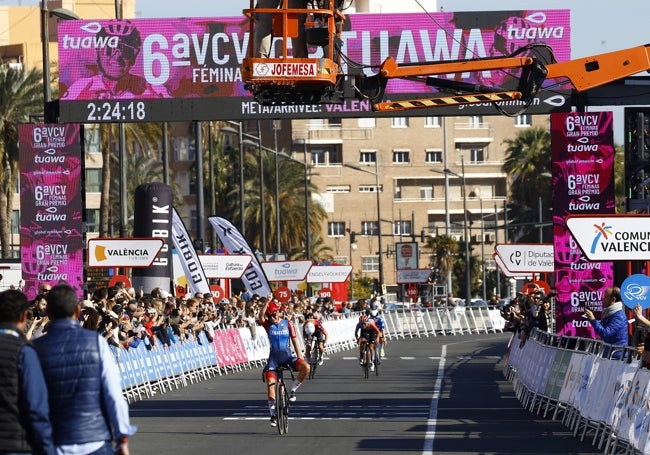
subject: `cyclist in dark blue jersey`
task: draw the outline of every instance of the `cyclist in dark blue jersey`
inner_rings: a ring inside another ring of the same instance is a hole
[[[295,393],[309,373],[309,364],[303,359],[295,327],[291,322],[284,317],[279,305],[273,299],[272,295],[264,301],[258,317],[259,324],[266,330],[269,339],[270,351],[265,371],[265,380],[267,384],[267,395],[272,427],[277,425],[275,409],[275,396],[276,370],[281,366],[285,365],[298,372],[297,376],[291,388],[290,401],[296,401]]]

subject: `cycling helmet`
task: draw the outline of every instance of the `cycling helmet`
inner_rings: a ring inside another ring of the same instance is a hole
[[[112,20],[103,26],[97,34],[98,37],[118,37],[121,43],[125,43],[137,49],[141,48],[142,42],[140,33],[130,20]]]
[[[222,298],[219,303],[221,304],[219,305],[223,305],[230,304],[230,300],[226,298]]]
[[[130,20],[112,20],[103,26],[97,34],[97,38],[106,38],[106,49],[107,55],[111,55],[112,50],[119,49],[123,57],[134,62],[141,49],[142,41],[140,33]],[[98,43],[102,41],[98,39]],[[117,43],[113,40],[117,39]]]
[[[379,313],[379,310],[375,308],[376,309],[372,309],[370,313],[372,317],[377,317]]]
[[[266,311],[266,315],[271,316],[275,316],[278,312],[280,308],[278,304],[276,302],[272,301],[268,304]]]
[[[361,323],[365,323],[368,322],[368,316],[364,315],[361,315],[359,318],[359,322]]]
[[[305,324],[304,331],[308,336],[312,336],[315,332],[315,325],[312,323],[314,322],[308,322]]]

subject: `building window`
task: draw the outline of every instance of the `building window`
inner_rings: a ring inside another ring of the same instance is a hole
[[[433,198],[433,187],[421,187],[420,190],[420,199],[427,200],[432,200]]]
[[[311,164],[314,166],[325,165],[325,150],[323,149],[311,149]]]
[[[83,212],[85,213],[86,227],[88,232],[100,232],[100,209],[87,209]]]
[[[518,127],[530,127],[532,124],[532,115],[530,114],[522,114],[515,117],[515,126]]]
[[[190,141],[190,137],[177,137],[173,139],[174,155],[176,161],[195,161],[195,146],[193,141]]]
[[[341,237],[345,235],[345,222],[328,222],[328,236],[331,237]]]
[[[376,119],[374,118],[362,118],[358,119],[358,127],[361,128],[375,128],[376,126]]]
[[[327,194],[328,193],[350,193],[350,185],[328,185],[326,189]]]
[[[360,185],[359,188],[359,192],[363,193],[376,192],[378,188],[374,185]],[[378,187],[379,192],[383,192],[383,185],[379,185],[379,189]]]
[[[391,126],[394,128],[406,128],[409,126],[408,123],[408,118],[406,117],[393,117]]]
[[[362,259],[362,271],[365,272],[378,272],[379,270],[379,260],[378,256],[363,256]]]
[[[484,162],[485,158],[484,157],[484,148],[482,147],[472,147],[469,149],[470,153],[470,162],[475,163],[479,163]]]
[[[394,150],[393,153],[393,163],[398,164],[402,164],[409,163],[410,161],[410,152],[407,150]]]
[[[374,150],[361,150],[360,153],[359,158],[359,162],[362,163],[376,163],[377,161],[377,152]]]
[[[11,223],[11,227],[10,227],[12,236],[13,235],[19,235],[20,233],[20,211],[18,210],[12,210]]]
[[[379,231],[378,226],[378,222],[376,221],[362,221],[361,226],[361,235],[372,236],[377,236]]]
[[[412,234],[411,227],[411,221],[409,220],[402,220],[400,221],[395,221],[393,224],[393,235],[397,236],[404,235],[410,235]]]
[[[349,258],[346,256],[335,256],[333,260],[334,263],[339,264],[345,265],[349,265],[349,261],[348,263]]]
[[[340,165],[343,163],[342,150],[341,148],[337,147],[334,148],[329,150],[329,164],[332,165]]]
[[[425,162],[428,163],[442,163],[442,150],[426,150],[425,153]]]
[[[101,174],[102,170],[98,168],[85,169],[85,180],[86,192],[101,192]]]
[[[438,128],[441,126],[441,122],[440,117],[436,116],[428,116],[430,117],[425,117],[424,122],[424,127],[427,128]]]
[[[101,153],[100,138],[100,128],[85,128],[84,131],[85,151],[88,153]]]
[[[472,128],[482,128],[483,126],[483,121],[482,116],[478,116],[474,115],[476,116],[469,116],[468,119],[469,127]]]

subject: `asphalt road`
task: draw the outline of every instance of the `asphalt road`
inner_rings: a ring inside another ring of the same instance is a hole
[[[389,342],[379,375],[364,379],[354,351],[331,354],[317,371],[315,379],[306,381],[298,391],[298,401],[291,405],[288,434],[281,436],[270,426],[265,391],[260,368],[225,375],[165,393],[131,405],[132,423],[138,426],[138,432],[130,440],[131,454],[219,453],[224,454],[316,454],[341,455],[354,453],[519,455],[526,454],[592,454],[601,453],[587,442],[580,442],[561,423],[542,418],[523,409],[503,375],[503,359],[509,334],[483,334],[452,337],[433,337]]]

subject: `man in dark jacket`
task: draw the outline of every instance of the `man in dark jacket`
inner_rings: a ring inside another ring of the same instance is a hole
[[[52,438],[52,429],[49,417],[47,388],[37,353],[24,336],[26,321],[26,311],[29,306],[28,298],[19,290],[8,290],[0,293],[0,454],[15,453],[54,454]]]
[[[47,313],[51,321],[46,334],[34,341],[39,355],[48,387],[54,443],[56,448],[67,453],[74,448],[74,453],[128,455],[128,437],[136,432],[136,428],[130,425],[128,405],[122,395],[120,374],[113,355],[106,341],[96,332],[82,328],[78,322],[80,308],[76,291],[67,284],[58,284],[47,295]],[[110,442],[116,443],[114,449]]]

